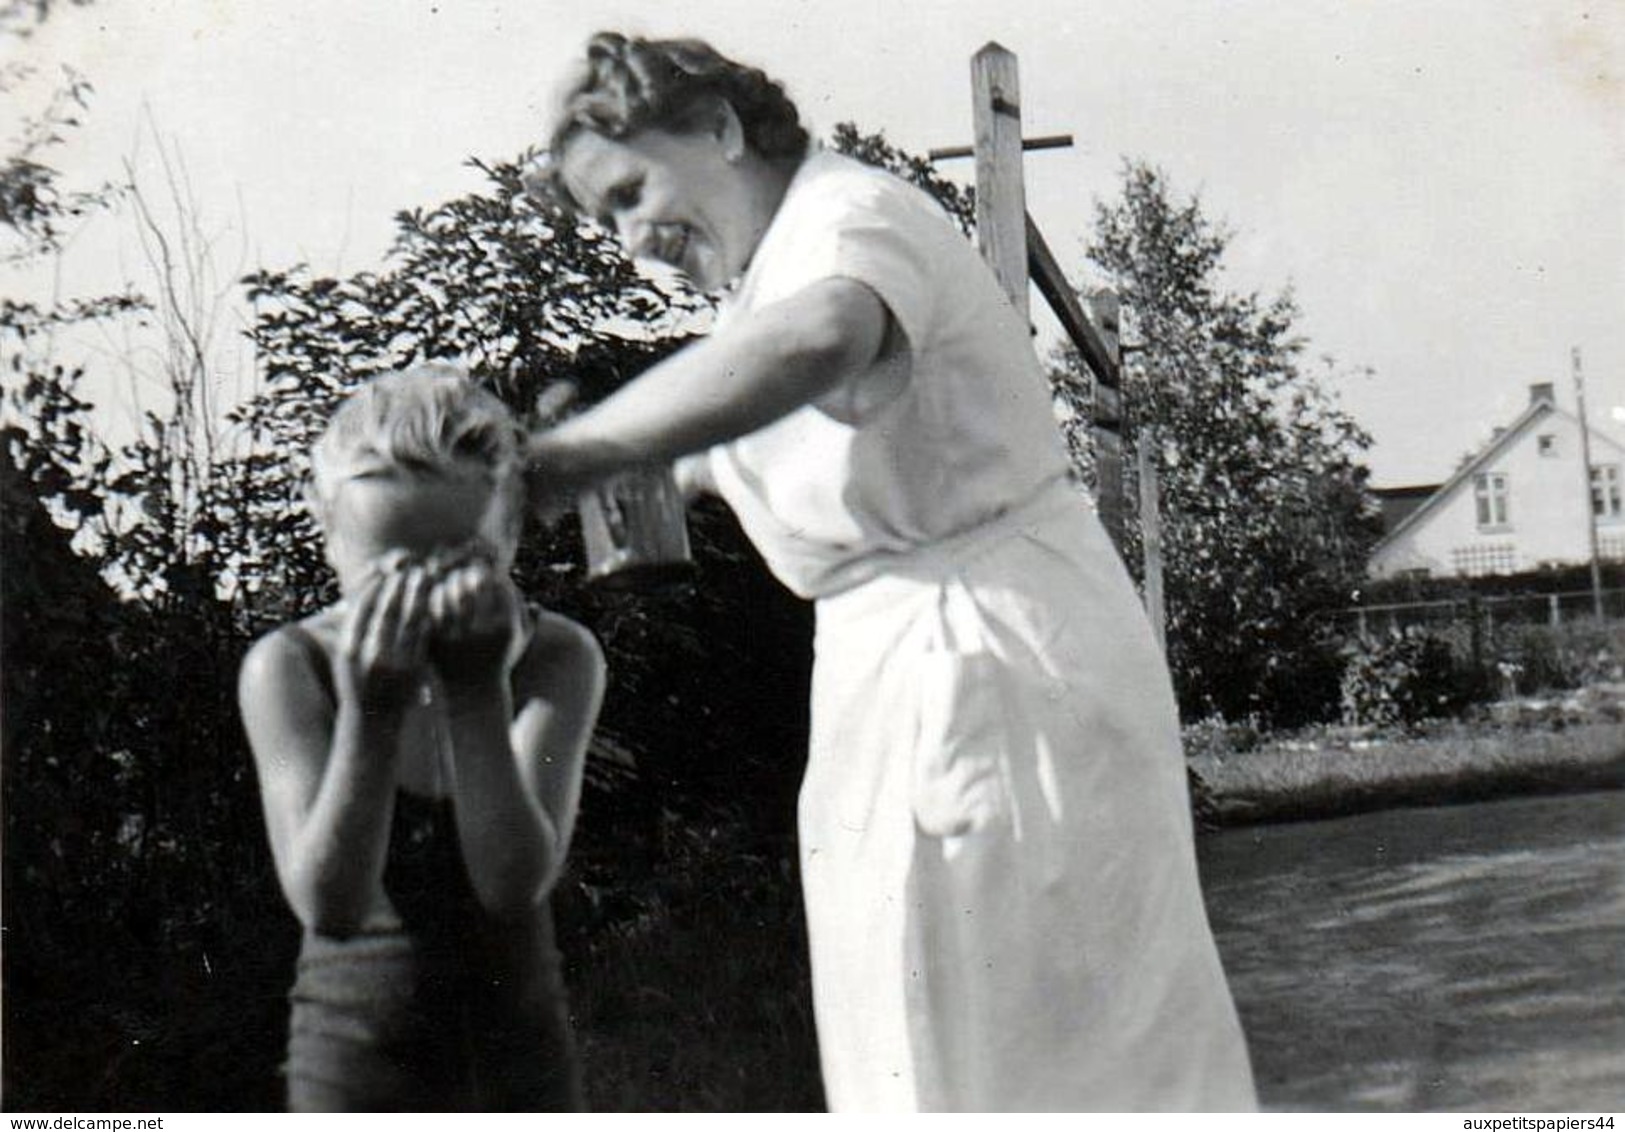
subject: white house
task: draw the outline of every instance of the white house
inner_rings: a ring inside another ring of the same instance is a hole
[[[1590,523],[1595,520],[1601,557],[1625,560],[1625,446],[1593,425],[1590,430],[1591,467],[1589,504],[1582,475],[1582,438],[1579,418],[1555,405],[1551,384],[1532,385],[1530,406],[1446,481],[1417,503],[1418,488],[1392,489],[1384,509],[1400,516],[1373,551],[1369,564],[1372,577],[1513,574],[1552,564],[1587,563],[1590,559]]]

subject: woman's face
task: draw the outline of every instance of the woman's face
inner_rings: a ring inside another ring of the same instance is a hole
[[[563,184],[582,208],[614,231],[633,257],[659,261],[683,272],[703,290],[719,289],[738,275],[748,263],[773,211],[754,184],[737,118],[729,110],[719,126],[680,134],[652,128],[619,141],[583,129],[566,142],[561,162]]]
[[[376,563],[392,551],[403,551],[415,560],[473,552],[491,560],[502,571],[512,565],[513,541],[503,530],[502,508],[491,485],[478,479],[455,480],[427,479],[399,472],[359,475],[337,484],[322,511],[328,558],[338,575],[342,591],[351,592],[368,578]]]

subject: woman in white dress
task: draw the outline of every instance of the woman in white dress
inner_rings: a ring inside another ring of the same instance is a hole
[[[722,495],[781,582],[817,605],[811,751],[798,809],[819,1051],[832,1110],[1233,1110],[1255,1105],[1247,1051],[1201,902],[1178,724],[1168,675],[1127,574],[1085,496],[1074,485],[1028,330],[974,250],[929,197],[888,174],[812,146],[779,85],[694,40],[646,41],[605,34],[591,40],[585,65],[563,94],[549,154],[533,185],[613,228],[632,253],[677,267],[705,290],[728,291],[713,334],[652,368],[598,406],[531,439],[538,482],[567,493],[639,464],[684,460],[685,473]]]

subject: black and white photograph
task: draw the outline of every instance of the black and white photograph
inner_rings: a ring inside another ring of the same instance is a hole
[[[1612,1132],[1625,1088],[1625,8],[1592,0],[689,0],[0,0],[0,1107],[11,1114],[118,1114],[140,1129],[191,1113],[1203,1113],[1242,1127],[1271,1113],[1452,1114],[1470,1128],[1540,1113],[1554,1131]]]

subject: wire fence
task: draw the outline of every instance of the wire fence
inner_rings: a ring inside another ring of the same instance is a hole
[[[1482,631],[1492,631],[1499,625],[1545,625],[1553,627],[1597,619],[1597,602],[1595,593],[1588,589],[1546,593],[1474,596],[1403,603],[1369,605],[1341,610],[1335,615],[1338,625],[1346,634],[1364,637],[1399,632],[1413,626],[1436,629],[1476,625]],[[1603,620],[1625,620],[1625,588],[1601,590],[1601,610]]]

